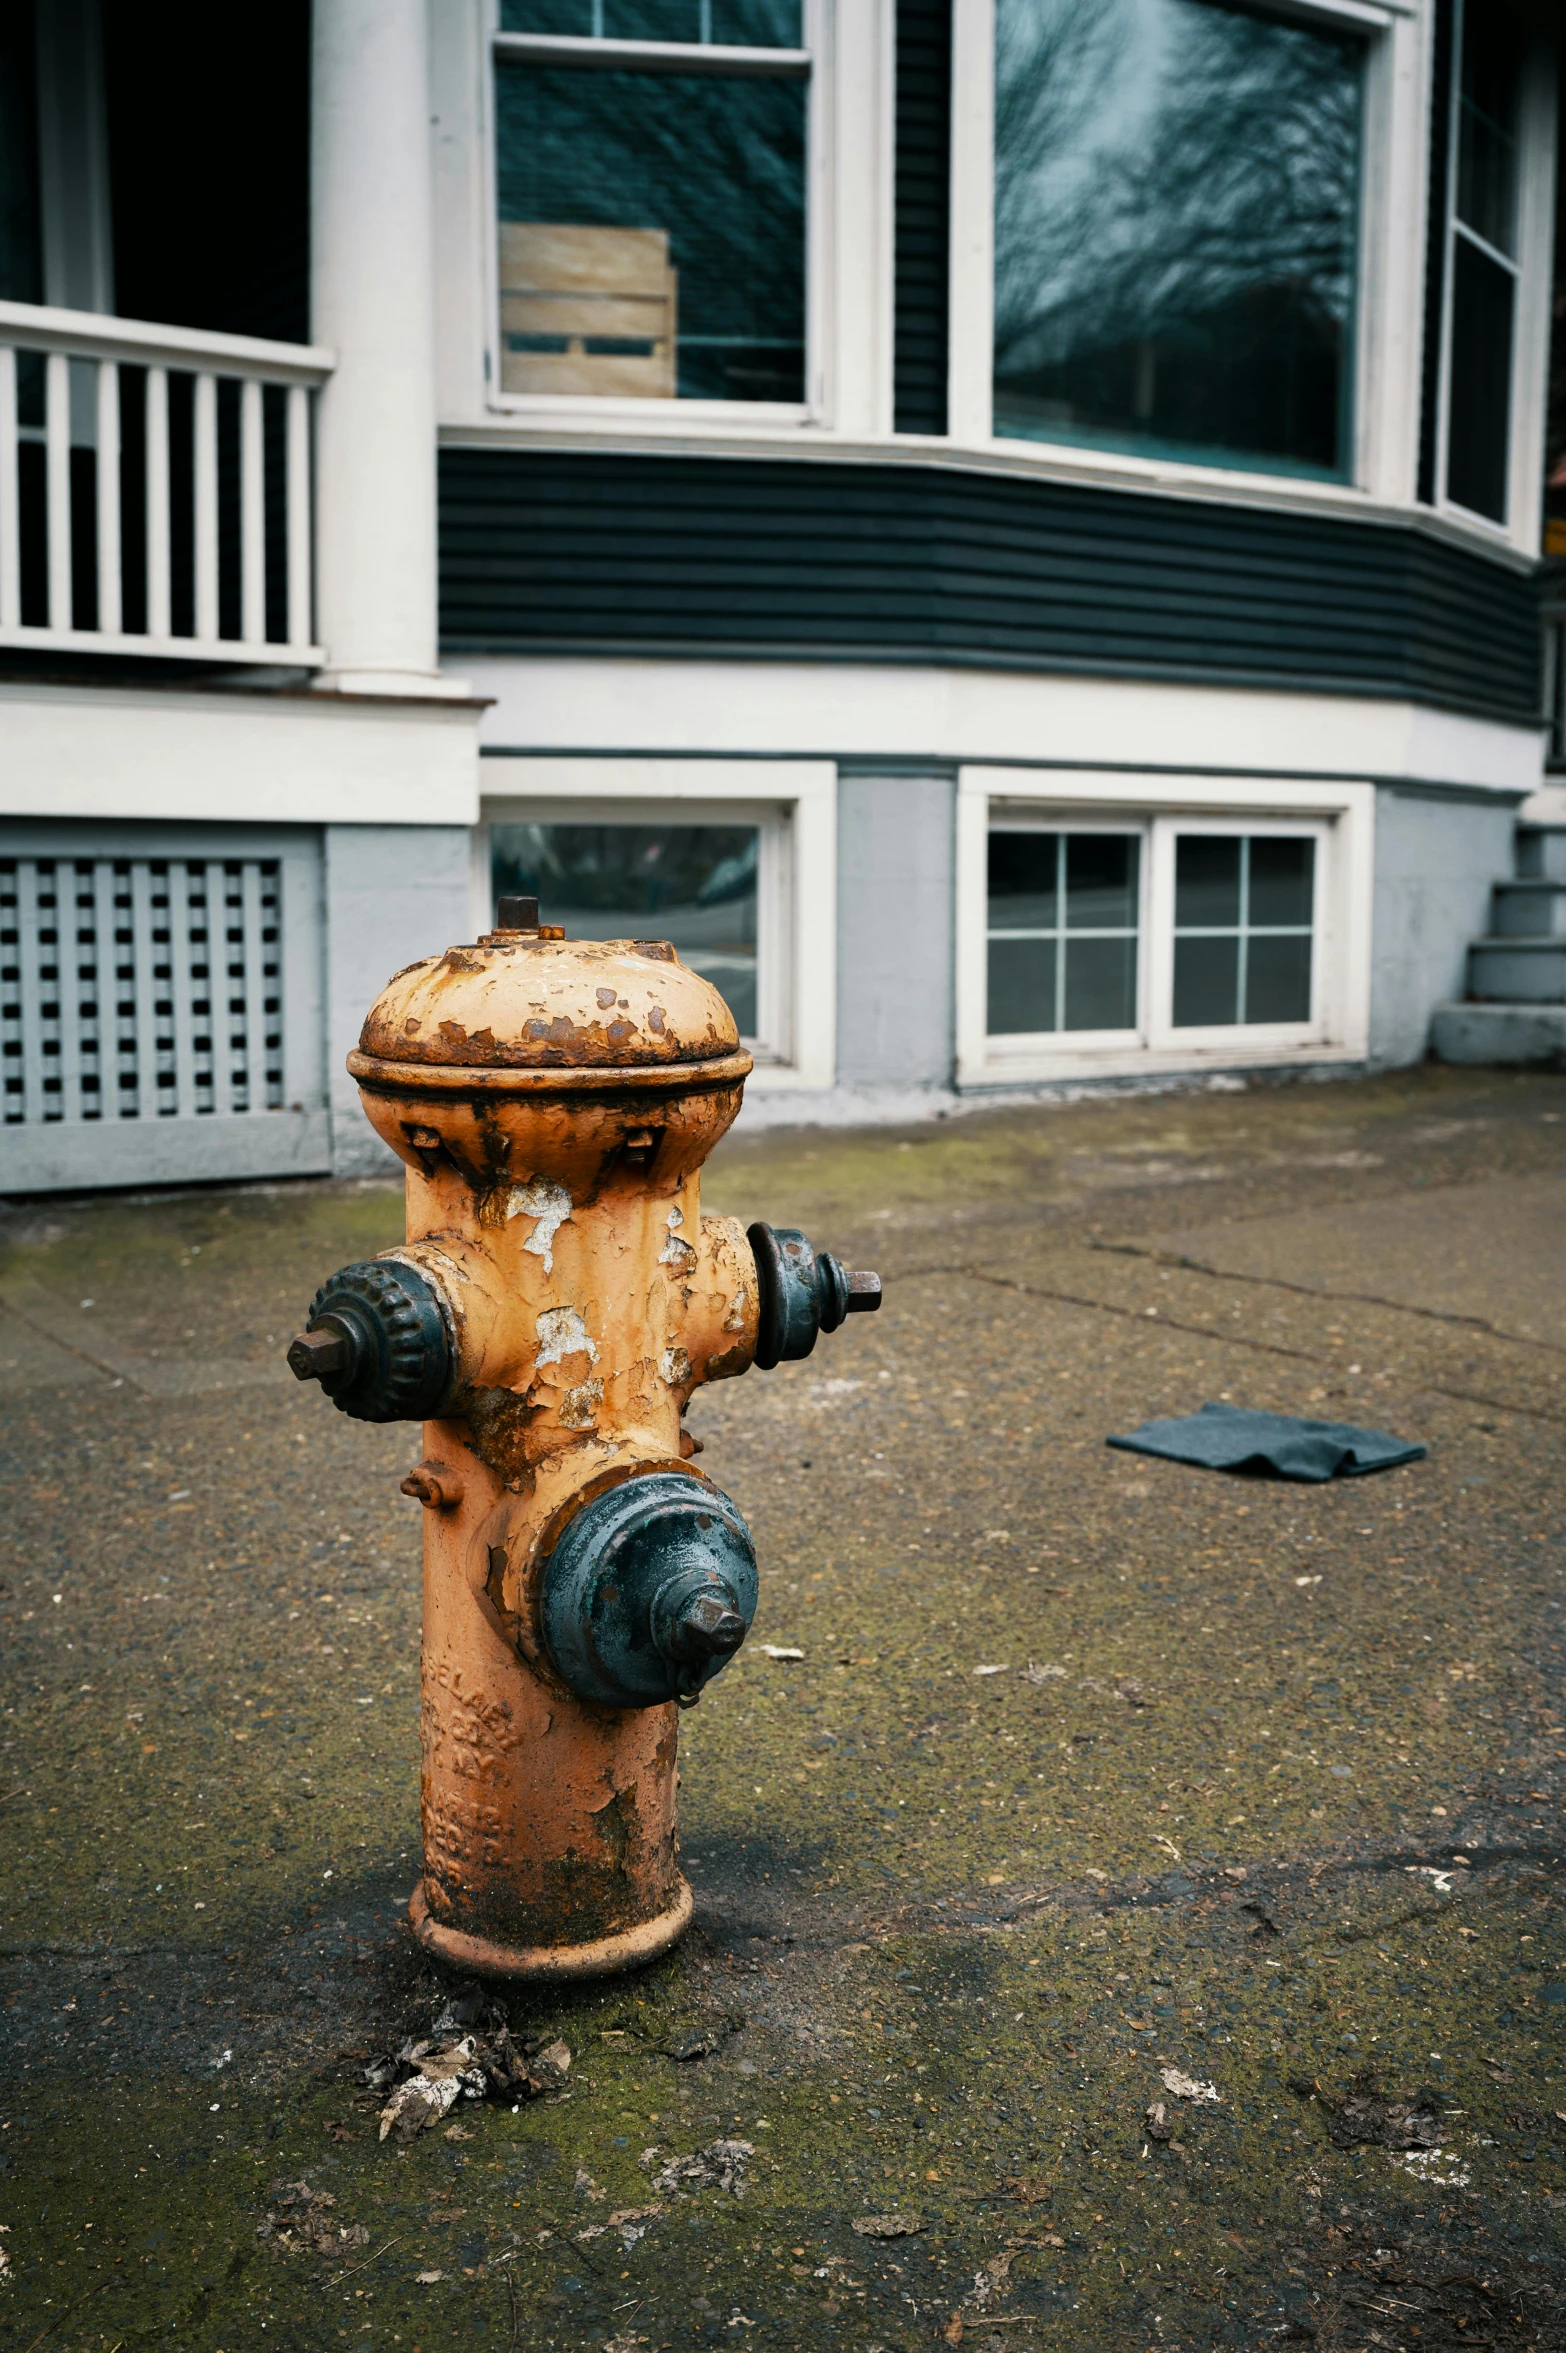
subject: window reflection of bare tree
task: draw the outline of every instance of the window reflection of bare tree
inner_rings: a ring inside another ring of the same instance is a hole
[[[1331,464],[1340,458],[1339,378],[1353,294],[1353,228],[1360,117],[1358,57],[1351,41],[1188,0],[1001,0],[997,48],[996,383],[1066,423],[1071,413],[1201,439],[1230,437]]]

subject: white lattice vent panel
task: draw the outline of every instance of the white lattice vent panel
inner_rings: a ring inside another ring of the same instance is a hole
[[[95,1121],[148,1121],[268,1110],[284,1102],[281,871],[274,859],[0,857],[0,1037],[4,1123],[11,1127]]]

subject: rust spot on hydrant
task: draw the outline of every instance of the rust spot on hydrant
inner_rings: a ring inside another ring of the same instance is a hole
[[[755,1552],[739,1512],[689,1461],[699,1445],[680,1425],[688,1397],[704,1383],[809,1351],[817,1334],[879,1298],[803,1239],[700,1214],[699,1170],[736,1115],[750,1062],[723,999],[663,942],[567,942],[520,899],[526,919],[402,971],[371,1010],[349,1065],[371,1124],[408,1167],[406,1243],[325,1283],[289,1362],[359,1419],[424,1421],[424,1458],[402,1484],[424,1507],[423,1874],[409,1910],[421,1942],[457,1965],[500,1975],[561,1979],[636,1965],[668,1946],[690,1918],[691,1898],[674,1855],[677,1702],[691,1703],[744,1639],[755,1598]]]

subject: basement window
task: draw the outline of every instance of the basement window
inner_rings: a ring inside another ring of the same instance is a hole
[[[756,1041],[760,1033],[758,931],[763,829],[759,824],[569,823],[495,823],[490,830],[493,897],[519,892],[538,897],[544,921],[563,926],[568,938],[605,939],[659,938],[671,941],[683,961],[722,993],[746,1042]]]

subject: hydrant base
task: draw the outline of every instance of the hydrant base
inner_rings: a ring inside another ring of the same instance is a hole
[[[444,1926],[430,1917],[421,1879],[409,1900],[408,1916],[415,1935],[428,1952],[452,1966],[483,1976],[538,1982],[563,1982],[621,1973],[651,1963],[671,1947],[690,1924],[695,1903],[689,1884],[680,1876],[674,1902],[665,1912],[626,1931],[580,1944],[530,1947],[505,1945]]]

